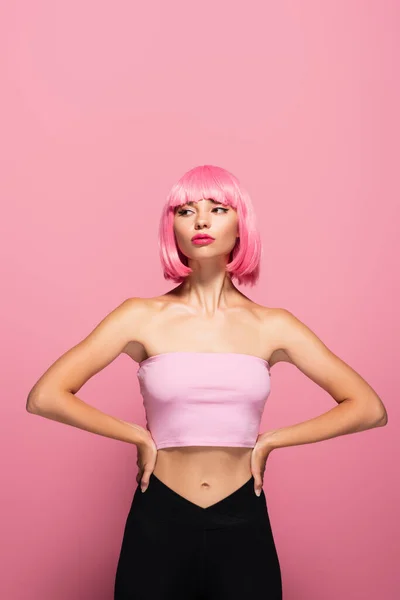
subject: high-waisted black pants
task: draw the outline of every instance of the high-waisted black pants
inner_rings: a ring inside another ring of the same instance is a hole
[[[282,600],[281,571],[270,523],[264,490],[258,498],[254,491],[254,480],[253,476],[237,490],[209,507],[203,508],[183,497],[165,484],[152,473],[147,490],[143,494],[138,485],[127,517],[115,579],[114,600]]]

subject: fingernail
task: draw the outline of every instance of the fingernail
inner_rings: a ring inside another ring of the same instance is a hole
[[[141,491],[142,493],[146,491],[146,487],[141,487]]]
[[[259,490],[258,488],[255,492],[258,497],[260,496],[261,492],[260,488]]]

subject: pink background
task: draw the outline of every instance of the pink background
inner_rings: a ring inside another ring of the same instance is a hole
[[[399,58],[400,6],[394,1],[232,1],[168,2],[14,0],[0,4],[1,134],[1,279],[2,283],[1,558],[0,597],[5,600],[110,600],[123,529],[136,483],[136,447],[28,414],[24,408],[28,392],[45,369],[127,297],[160,295],[175,285],[162,278],[156,239],[161,206],[171,185],[187,170],[199,164],[215,164],[233,171],[252,194],[264,245],[262,275],[257,288],[240,288],[258,303],[290,309],[375,388],[388,410],[388,426],[315,444],[280,449],[270,454],[263,482],[282,570],[284,600],[395,600],[399,598],[399,369],[399,284],[398,271],[400,95]],[[272,370],[272,391],[264,414],[262,431],[304,421],[331,408],[335,401],[291,365],[279,362]],[[77,396],[107,413],[144,425],[144,415],[134,363],[124,354],[85,385]]]

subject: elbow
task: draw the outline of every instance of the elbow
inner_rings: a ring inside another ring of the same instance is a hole
[[[33,414],[40,415],[43,409],[44,403],[44,399],[43,394],[33,390],[29,394],[26,403],[26,412]]]
[[[375,410],[372,413],[371,419],[373,428],[374,427],[381,427],[387,425],[388,421],[388,417],[387,412],[385,407],[381,401],[379,401],[379,403],[375,406]]]
[[[388,416],[386,410],[380,415],[380,416],[376,424],[377,427],[381,427],[387,425],[388,421]]]
[[[386,408],[380,398],[379,399],[379,403],[377,407],[378,414],[377,419],[377,426],[379,427],[387,425],[388,421],[388,417],[387,413]]]
[[[36,398],[32,396],[28,396],[28,398],[26,402],[26,411],[31,414],[38,414],[39,411],[38,406],[38,402]]]
[[[379,397],[375,397],[373,402],[371,404],[369,411],[371,427],[381,427],[387,425],[388,421],[388,417],[386,409],[382,401]]]
[[[71,395],[70,393],[62,390],[46,389],[46,391],[42,390],[33,390],[29,394],[26,403],[26,408],[27,412],[48,418],[53,418],[58,416],[63,409],[65,403],[66,397]]]

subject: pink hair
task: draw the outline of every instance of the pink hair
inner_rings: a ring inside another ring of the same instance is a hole
[[[231,252],[226,269],[239,283],[253,286],[259,278],[260,264],[262,249],[260,234],[256,226],[256,219],[250,196],[232,173],[220,167],[209,165],[196,167],[186,172],[172,188],[167,197],[162,213],[159,226],[159,251],[165,280],[169,279],[180,284],[193,270],[187,266],[187,257],[183,255],[177,246],[173,226],[175,208],[191,201],[196,202],[201,199],[213,199],[222,204],[231,206],[237,211],[238,219],[238,238],[234,247]]]

